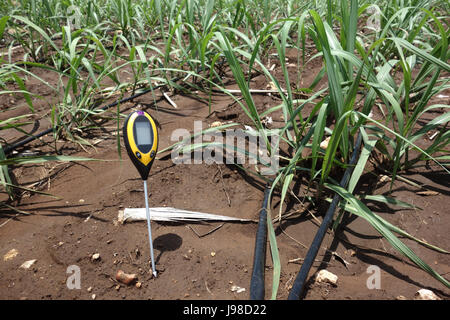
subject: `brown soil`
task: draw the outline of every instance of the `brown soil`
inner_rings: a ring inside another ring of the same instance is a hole
[[[137,172],[125,154],[118,159],[116,124],[108,121],[101,129],[88,131],[84,137],[97,145],[87,148],[90,154],[70,143],[58,142],[58,147],[66,154],[85,156],[108,161],[83,162],[64,164],[25,165],[13,170],[17,182],[25,186],[31,185],[60,198],[54,199],[41,194],[23,195],[18,208],[32,215],[19,215],[3,207],[0,212],[0,299],[91,299],[94,293],[96,299],[248,299],[257,223],[224,223],[198,224],[152,223],[158,278],[151,278],[146,222],[117,224],[118,211],[126,207],[144,207],[142,183]],[[309,283],[305,299],[394,299],[401,295],[411,300],[418,289],[429,288],[444,300],[449,298],[450,290],[398,254],[367,222],[359,218],[350,221],[337,235],[327,234],[311,271],[310,278],[320,268],[326,268],[339,277],[337,286]],[[264,182],[247,175],[234,166],[211,164],[174,165],[169,155],[156,160],[149,177],[150,206],[167,206],[257,220],[263,197]],[[450,192],[447,176],[435,166],[419,168],[401,175],[437,193],[428,196],[418,195],[419,189],[399,180],[394,183],[392,196],[415,205],[424,210],[407,210],[368,203],[374,211],[411,234],[448,250],[450,239],[448,228],[450,221],[447,208]],[[238,115],[230,120],[246,123],[245,115],[227,96],[215,95],[212,110],[217,112],[209,116],[207,105],[191,96],[177,95],[173,99],[179,106],[175,109],[162,99],[154,108],[150,94],[121,106],[123,114],[140,105],[160,123],[160,150],[171,145],[170,136],[174,129],[183,128],[193,131],[193,120],[201,120],[204,124],[223,119],[223,112]],[[327,208],[326,204],[307,208],[290,201],[286,209],[302,213],[275,226],[281,261],[281,279],[277,299],[286,299],[302,261],[291,260],[304,257],[319,225],[313,217],[320,220]],[[404,240],[420,257],[446,278],[450,270],[450,258],[408,240]],[[359,189],[370,194],[384,194],[389,191],[389,183],[380,181],[380,177],[369,172],[361,180]],[[75,264],[81,269],[81,289],[68,289],[66,282],[69,276],[66,268]],[[366,270],[371,264],[381,268],[381,289],[368,289],[366,282],[370,275]],[[16,96],[13,101],[18,108],[6,108],[10,101],[1,100],[3,118],[26,112],[23,99]],[[118,270],[137,274],[141,287],[121,285],[114,279]],[[254,95],[260,110],[281,103],[277,96]],[[271,296],[272,264],[268,247],[266,267],[266,299]],[[34,141],[25,148],[37,152],[50,152],[51,146]],[[302,77],[307,84],[311,81],[320,66],[313,65]],[[260,75],[251,83],[257,88],[266,87],[267,81]],[[300,198],[305,194],[305,187],[300,178],[295,190]],[[28,271],[18,267],[29,259],[38,259]],[[4,257],[12,248],[18,251],[17,257],[4,261]],[[273,215],[278,214],[279,198],[275,194]],[[43,130],[48,122],[44,118],[36,132]],[[244,292],[231,291],[232,285],[245,288]],[[2,136],[10,142],[21,136]],[[94,253],[101,254],[98,260],[91,260]],[[45,112],[45,102],[37,113]],[[214,232],[200,237],[219,226]]]

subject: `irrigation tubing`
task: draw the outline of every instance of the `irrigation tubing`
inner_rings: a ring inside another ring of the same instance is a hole
[[[5,146],[4,151],[6,155],[11,152],[17,148],[21,147],[30,142],[50,133],[59,127],[56,126],[55,128],[50,128],[43,131],[35,135],[31,135],[24,139],[16,143],[9,145]],[[165,83],[145,90],[135,94],[129,97],[118,100],[110,104],[109,104],[97,109],[103,111],[118,105],[124,103],[146,94],[154,90],[156,90],[162,87],[167,86],[167,83]],[[170,80],[170,82],[176,82],[183,78],[181,75]]]
[[[253,269],[251,278],[250,291],[250,300],[264,300],[265,288],[264,279],[265,281],[265,262],[266,258],[267,236],[267,208],[271,187],[269,183],[265,190],[263,203],[262,207],[260,211],[258,227],[256,237],[254,255]]]
[[[333,216],[338,204],[341,199],[339,195],[335,194],[329,208],[326,213],[322,223],[308,251],[304,261],[295,280],[292,288],[288,297],[289,300],[297,300],[304,295],[303,294],[307,277],[311,267],[316,257],[321,244],[328,228],[332,220]],[[354,150],[348,166],[340,183],[341,187],[345,188],[349,180],[355,164],[357,160],[362,139],[361,134],[359,132],[356,142]]]

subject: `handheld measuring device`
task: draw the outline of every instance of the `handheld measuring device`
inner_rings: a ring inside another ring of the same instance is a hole
[[[144,189],[146,212],[150,249],[153,276],[157,276],[155,265],[152,241],[150,218],[150,212],[148,202],[147,180],[149,173],[157,152],[158,144],[158,134],[155,122],[148,113],[141,111],[135,111],[128,116],[123,127],[123,134],[124,142],[128,155],[140,174],[144,184]]]

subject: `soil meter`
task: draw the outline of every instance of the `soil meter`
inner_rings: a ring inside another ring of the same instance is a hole
[[[128,116],[123,127],[123,132],[124,142],[128,155],[140,174],[144,182],[144,189],[146,212],[150,249],[152,268],[153,274],[156,278],[157,274],[155,267],[155,263],[153,250],[150,219],[150,213],[148,201],[147,179],[152,165],[155,158],[158,146],[158,135],[156,125],[154,121],[149,114],[143,111],[135,111]]]

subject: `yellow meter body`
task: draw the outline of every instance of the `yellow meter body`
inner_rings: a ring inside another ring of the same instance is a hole
[[[123,133],[124,143],[128,154],[134,165],[135,165],[143,180],[147,180],[149,173],[157,152],[158,144],[158,134],[156,124],[152,117],[144,111],[135,111],[128,116],[123,127]]]

